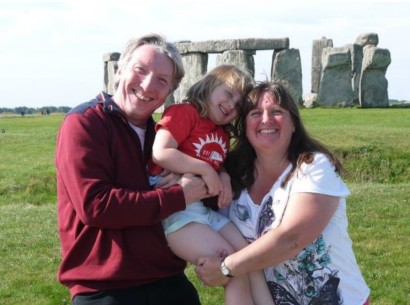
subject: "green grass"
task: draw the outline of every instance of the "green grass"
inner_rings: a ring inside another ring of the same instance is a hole
[[[60,251],[57,230],[55,204],[37,206],[26,204],[15,204],[11,205],[0,206],[0,242],[1,246],[0,254],[1,263],[0,268],[1,279],[0,284],[0,304],[7,305],[27,304],[50,305],[70,304],[67,289],[58,284],[56,277]]]
[[[410,181],[410,166],[408,166],[410,158],[410,121],[410,109],[363,109],[348,108],[344,109],[311,109],[302,111],[303,118],[311,134],[315,136],[335,151],[342,160],[350,175],[347,180],[354,182],[366,182],[397,183]]]
[[[63,118],[63,115],[52,115],[50,116],[31,116],[19,117],[21,116],[0,117],[0,130],[4,129],[5,133],[0,133],[0,154],[1,158],[0,167],[0,205],[20,203],[21,204],[28,203],[36,205],[56,203],[55,184],[54,157],[56,135],[57,129]]]
[[[348,199],[349,230],[352,238],[357,259],[366,280],[371,289],[371,304],[379,305],[392,304],[407,304],[410,299],[410,253],[409,249],[410,239],[410,109],[352,109],[302,109],[302,116],[309,131],[338,153],[351,175],[345,180],[353,193]],[[56,133],[64,115],[47,116],[0,116],[0,305],[39,304],[53,305],[70,304],[68,290],[58,283],[56,275],[60,259],[60,247],[57,233],[54,158]],[[186,271],[199,292],[204,305],[223,304],[223,289],[205,287],[200,284],[190,265]]]

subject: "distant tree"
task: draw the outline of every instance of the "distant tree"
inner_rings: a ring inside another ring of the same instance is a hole
[[[64,106],[47,106],[36,108],[28,107],[24,106],[21,106],[13,108],[0,107],[0,113],[14,113],[20,115],[24,112],[24,115],[29,114],[45,114],[45,115],[53,113],[68,113],[71,108],[72,107]]]
[[[61,106],[57,108],[57,112],[66,113],[68,113],[71,108],[72,107],[65,106]]]
[[[5,113],[10,112],[14,113],[15,110],[11,108],[0,108],[0,113]]]
[[[22,106],[24,107],[16,107],[15,109],[15,113],[18,114],[26,113],[26,110],[29,108]]]

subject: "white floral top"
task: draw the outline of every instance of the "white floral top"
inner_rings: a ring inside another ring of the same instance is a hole
[[[323,194],[340,197],[339,207],[325,229],[319,237],[304,249],[294,258],[277,265],[265,269],[265,274],[269,287],[277,305],[284,304],[331,304],[362,305],[369,296],[370,291],[363,278],[353,252],[351,239],[348,234],[348,224],[345,199],[350,193],[347,187],[339,175],[335,172],[334,167],[325,155],[317,153],[312,164],[303,164],[297,174],[293,176],[284,188],[280,187],[282,181],[291,169],[291,165],[289,165],[262,200],[262,204],[258,206],[254,203],[246,190],[242,191],[240,197],[231,204],[229,211],[229,217],[237,226],[248,241],[252,242],[268,231],[279,226],[285,211],[289,197],[293,194],[302,192]]]

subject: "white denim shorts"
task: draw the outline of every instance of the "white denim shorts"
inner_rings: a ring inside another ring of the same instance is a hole
[[[162,223],[164,230],[165,234],[167,235],[178,230],[189,223],[193,222],[198,223],[206,224],[210,226],[214,231],[218,231],[230,221],[227,217],[209,208],[204,206],[202,202],[195,202],[188,205],[185,210],[177,212],[171,215],[166,219]]]

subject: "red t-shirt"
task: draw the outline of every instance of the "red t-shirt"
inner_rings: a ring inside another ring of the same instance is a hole
[[[225,131],[224,126],[217,125],[210,119],[200,117],[198,112],[193,105],[186,103],[176,104],[170,106],[165,110],[161,119],[156,126],[156,130],[162,127],[167,129],[177,141],[179,150],[188,155],[199,159],[208,162],[215,170],[219,170],[224,160],[229,149],[230,141],[229,134]]]

